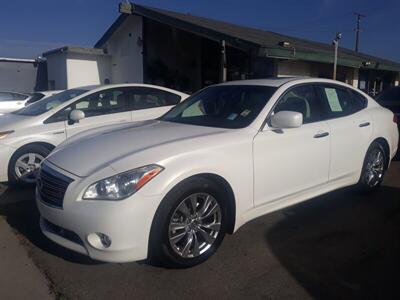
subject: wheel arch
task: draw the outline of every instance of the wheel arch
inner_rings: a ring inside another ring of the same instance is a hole
[[[46,142],[33,142],[22,145],[13,152],[15,153],[20,150],[27,147],[35,145],[39,145],[44,147],[51,151],[56,147],[56,146],[50,143]]]
[[[225,204],[226,204],[228,218],[227,229],[227,233],[233,234],[232,233],[234,232],[236,216],[236,206],[235,195],[231,186],[226,179],[219,175],[211,173],[200,173],[202,174],[197,174],[191,177],[200,177],[205,178],[216,183],[220,186],[224,188],[224,192],[226,196]]]
[[[227,225],[227,233],[232,233],[234,232],[236,217],[236,207],[235,196],[233,190],[231,186],[226,179],[219,175],[212,173],[199,173],[192,175],[182,179],[173,186],[172,186],[158,205],[156,211],[158,211],[164,200],[167,195],[172,192],[180,185],[185,183],[185,181],[195,178],[203,178],[212,181],[222,187],[224,192],[226,196],[226,200],[228,220]],[[152,231],[154,224],[154,218],[153,218],[150,231]]]
[[[386,170],[389,166],[390,160],[390,147],[388,141],[383,137],[378,137],[380,138],[376,138],[371,144],[372,145],[373,143],[377,143],[381,145],[385,153],[385,164]]]

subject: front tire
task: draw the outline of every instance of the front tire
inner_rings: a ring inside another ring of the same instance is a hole
[[[8,170],[8,180],[9,184],[14,185],[18,185],[30,187],[35,185],[36,181],[36,173],[39,167],[41,162],[50,154],[51,150],[41,145],[35,144],[31,144],[33,145],[28,145],[17,150],[13,155],[10,160]]]
[[[173,268],[188,268],[199,264],[205,261],[214,254],[224,238],[226,231],[227,215],[224,203],[225,194],[221,191],[221,187],[212,181],[201,177],[187,179],[169,192],[160,205],[155,215],[151,230],[149,248],[149,261],[153,264]]]
[[[375,142],[369,147],[365,158],[358,186],[361,190],[366,192],[375,190],[380,187],[383,181],[387,166],[386,161],[387,159],[386,154],[382,146],[379,143]]]

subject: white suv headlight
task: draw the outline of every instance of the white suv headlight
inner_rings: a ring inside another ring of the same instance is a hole
[[[132,195],[153,178],[161,172],[164,168],[157,165],[149,165],[122,173],[116,175],[99,181],[89,186],[86,190],[83,196],[83,200],[122,200]]]

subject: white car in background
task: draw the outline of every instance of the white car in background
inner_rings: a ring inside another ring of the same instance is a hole
[[[34,92],[29,94],[30,97],[26,100],[25,105],[26,106],[38,101],[45,98],[59,93],[63,91],[61,90],[54,90],[52,91],[40,91]]]
[[[68,140],[54,151],[43,163],[39,175],[36,194],[37,203],[41,216],[41,229],[48,238],[63,246],[98,260],[112,262],[125,262],[146,259],[174,267],[189,267],[203,262],[215,252],[227,232],[232,233],[248,221],[270,212],[346,186],[357,184],[365,190],[375,189],[381,184],[386,170],[397,150],[399,135],[393,113],[377,104],[372,98],[348,85],[333,80],[284,78],[278,79],[231,82],[206,88],[175,107],[159,119],[135,124],[127,124],[89,131]]]
[[[42,160],[50,153],[53,148],[68,138],[82,131],[106,125],[153,119],[159,117],[188,96],[186,94],[162,87],[142,84],[114,84],[116,85],[92,86],[70,89],[41,100],[12,113],[6,114],[0,117],[0,182],[34,184],[36,172]],[[113,146],[119,148],[118,144]]]
[[[24,107],[26,103],[26,101],[30,98],[29,94],[14,92],[0,91],[0,114],[3,114],[11,112],[19,109]]]
[[[28,93],[6,92],[0,92],[0,115],[4,115],[5,113],[9,113],[20,109],[26,106],[44,98],[58,93],[61,91],[38,91],[40,92]]]

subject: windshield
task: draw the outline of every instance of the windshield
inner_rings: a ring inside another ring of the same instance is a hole
[[[14,114],[28,116],[37,116],[42,114],[53,109],[75,97],[76,97],[88,91],[84,89],[69,89],[71,90],[66,90],[62,92],[52,96],[47,97],[21,109],[13,113]]]
[[[204,126],[227,128],[242,128],[246,127],[257,117],[277,88],[268,86],[242,85],[227,85],[223,86],[215,86],[207,88],[192,96],[176,106],[159,119],[159,120],[181,123]]]

